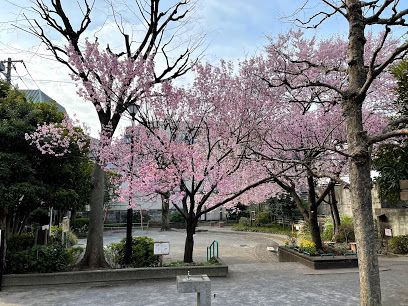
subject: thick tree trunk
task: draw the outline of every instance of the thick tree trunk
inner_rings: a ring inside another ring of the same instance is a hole
[[[161,222],[161,231],[166,231],[170,230],[169,223],[169,193],[164,193],[166,194],[161,194],[162,206],[161,215],[162,213]]]
[[[309,220],[309,224],[311,232],[312,239],[315,245],[316,249],[318,251],[322,249],[322,243],[318,221],[318,206],[316,202],[316,194],[315,190],[314,179],[312,175],[309,175],[307,178],[308,183],[309,195],[309,203],[310,207]]]
[[[94,269],[98,268],[109,267],[104,257],[103,240],[103,214],[104,192],[104,173],[101,167],[96,163],[92,174],[93,178],[93,187],[91,191],[90,204],[89,224],[86,249],[84,256],[79,265],[82,268]]]
[[[318,222],[317,213],[317,209],[313,209],[310,211],[309,220],[309,224],[311,232],[312,239],[315,244],[316,250],[321,250],[322,248],[322,243],[319,225]]]
[[[349,152],[353,155],[350,161],[349,169],[350,173],[350,186],[356,242],[358,247],[358,254],[360,277],[360,305],[381,305],[381,295],[378,259],[376,252],[376,235],[373,217],[372,205],[371,188],[372,184],[370,174],[370,157],[367,142],[366,135],[362,130],[361,112],[355,109],[349,112],[347,120]]]
[[[189,263],[193,262],[193,256],[194,242],[194,238],[193,236],[195,232],[196,223],[195,222],[191,220],[187,220],[186,223],[186,231],[187,233],[185,242],[184,261],[184,262]]]
[[[362,105],[366,97],[365,94],[360,92],[367,78],[367,72],[364,61],[364,48],[366,40],[364,34],[365,26],[363,14],[360,0],[346,0],[347,12],[347,17],[349,24],[349,42],[347,51],[348,71],[348,78],[349,84],[348,95],[343,102],[343,112],[346,119],[347,137],[348,150],[351,157],[349,161],[349,168],[351,199],[353,211],[355,235],[358,249],[359,270],[360,282],[360,305],[381,305],[381,293],[378,260],[375,243],[375,231],[372,208],[370,165],[370,156],[367,135],[363,128],[362,111]]]

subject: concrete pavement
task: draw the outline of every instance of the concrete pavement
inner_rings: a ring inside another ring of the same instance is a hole
[[[226,229],[213,229],[195,234],[195,260],[205,259],[206,246],[213,240],[218,240],[220,244],[220,256],[229,265],[230,273],[228,278],[212,278],[213,305],[304,305],[358,305],[358,269],[315,271],[297,263],[278,263],[276,256],[266,250],[266,246],[275,245],[277,238],[268,234],[252,233],[234,233]],[[176,280],[152,280],[129,283],[119,283],[107,285],[71,286],[48,288],[32,288],[25,290],[0,292],[0,305],[153,305],[195,305],[195,295],[177,293]],[[408,257],[397,257],[393,258],[380,258],[383,304],[393,306],[408,305]],[[165,233],[150,229],[147,234],[155,239],[171,241],[171,260],[179,259],[183,252],[185,232],[173,231]],[[108,233],[106,241],[112,241],[123,238],[124,233]]]

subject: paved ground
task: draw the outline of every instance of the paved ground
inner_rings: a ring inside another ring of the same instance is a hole
[[[211,231],[198,232],[195,236],[195,260],[198,261],[205,258],[206,246],[214,239],[220,242],[220,255],[230,267],[229,278],[212,278],[213,305],[358,305],[358,276],[357,269],[350,269],[323,271],[315,271],[295,263],[278,263],[275,255],[266,251],[266,247],[275,245],[283,237],[256,233],[232,233],[226,229],[214,233],[213,228],[206,228]],[[195,305],[195,295],[177,293],[175,280],[151,280],[107,285],[69,286],[0,292],[0,305],[160,305]],[[392,306],[408,305],[408,257],[398,257],[380,259],[383,296],[383,304]],[[171,256],[168,261],[182,258],[185,233],[176,231],[161,233],[155,230],[144,232],[156,240],[171,241]],[[123,238],[124,232],[108,233],[105,239],[107,243]]]

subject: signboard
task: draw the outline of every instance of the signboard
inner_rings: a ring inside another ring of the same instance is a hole
[[[69,219],[68,217],[64,217],[62,221],[62,231],[64,232],[68,232],[69,230]]]
[[[170,252],[170,242],[165,242],[157,241],[159,242],[154,242],[154,255],[168,255]]]
[[[392,229],[388,228],[385,228],[384,231],[385,236],[390,237],[392,237]]]

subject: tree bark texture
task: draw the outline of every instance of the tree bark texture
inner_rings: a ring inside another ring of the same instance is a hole
[[[362,9],[358,0],[347,0],[349,28],[349,40],[347,57],[349,82],[348,97],[344,100],[342,105],[344,115],[346,119],[347,137],[348,150],[350,155],[349,164],[350,188],[354,222],[355,235],[358,249],[358,253],[360,284],[360,305],[368,306],[381,305],[381,294],[379,269],[375,243],[375,231],[372,208],[370,164],[371,160],[369,152],[368,137],[363,127],[362,112],[362,105],[366,96],[359,93],[367,78],[367,74],[364,64],[364,46],[366,41],[364,34],[365,27]]]
[[[79,265],[82,268],[94,269],[98,268],[109,267],[104,257],[103,240],[103,214],[104,192],[105,183],[104,182],[105,177],[102,168],[96,162],[92,174],[93,182],[93,186],[91,191],[90,204],[89,224],[86,249],[84,256]]]
[[[161,231],[167,231],[170,229],[169,224],[169,193],[164,193],[166,194],[161,194],[162,205],[161,216]]]
[[[194,238],[193,236],[195,232],[195,223],[191,220],[186,220],[186,238],[185,243],[184,258],[184,262],[189,263],[193,262],[193,256],[194,242]]]
[[[309,224],[311,232],[312,239],[315,245],[317,251],[322,249],[322,243],[318,221],[318,206],[316,202],[316,194],[315,189],[314,180],[312,175],[309,175],[307,179],[308,180],[309,196],[310,213],[309,214]]]
[[[335,192],[335,188],[333,187],[330,193],[330,201],[329,199],[330,206],[333,222],[333,233],[334,235],[338,235],[339,231],[339,227],[341,224],[340,216],[339,214],[336,197]]]

